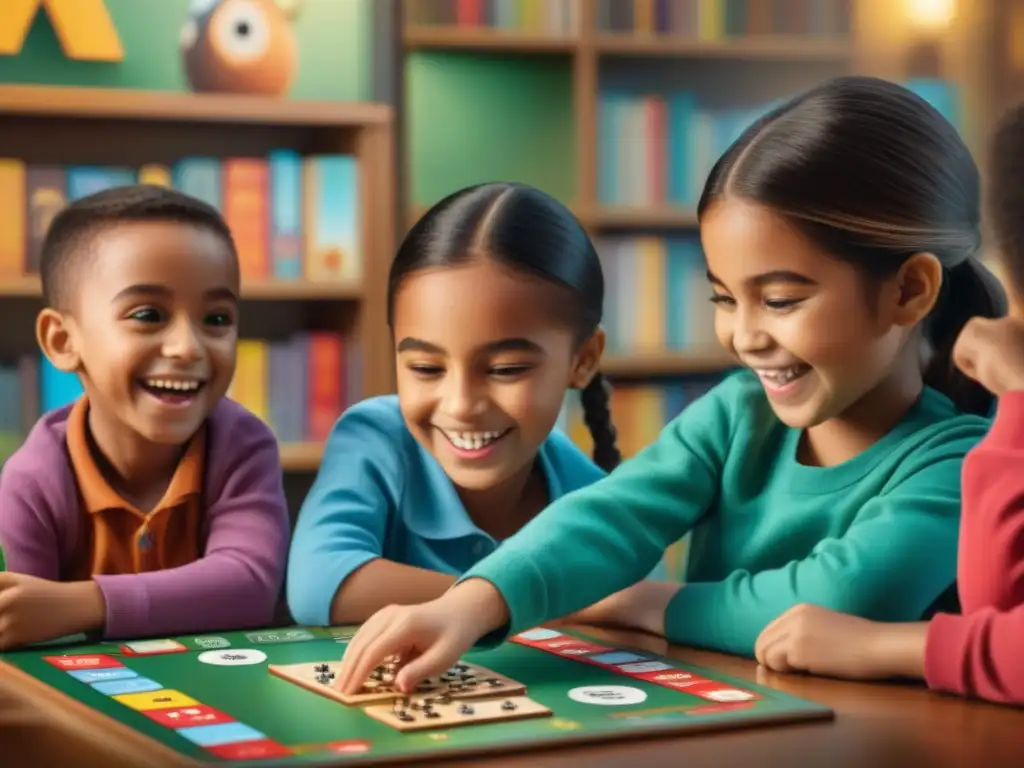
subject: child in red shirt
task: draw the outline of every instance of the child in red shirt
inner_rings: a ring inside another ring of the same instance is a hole
[[[958,368],[999,397],[997,413],[987,437],[966,455],[962,470],[962,515],[958,559],[958,587],[963,615],[938,614],[926,623],[887,624],[873,622],[811,605],[796,606],[762,630],[754,651],[760,664],[780,672],[800,671],[856,679],[903,677],[923,679],[932,689],[1002,703],[1024,705],[1024,431],[1024,108],[1022,104],[1007,114],[997,128],[993,148],[993,218],[1011,301],[1010,316],[997,319],[973,318],[958,337],[953,357]]]

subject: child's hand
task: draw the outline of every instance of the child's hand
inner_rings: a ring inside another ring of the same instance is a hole
[[[755,642],[755,657],[760,664],[776,672],[801,672],[850,679],[870,680],[897,677],[922,677],[927,624],[891,624],[881,623],[803,603],[789,609],[766,627]]]
[[[953,349],[953,361],[963,373],[976,381],[999,398],[1009,391],[1024,389],[1024,320],[1008,316],[995,319],[978,317],[972,318],[961,332]]]
[[[337,683],[342,692],[353,694],[358,692],[374,668],[392,657],[398,656],[400,667],[394,682],[400,691],[409,692],[426,678],[443,673],[450,668],[485,634],[504,625],[508,620],[508,609],[501,595],[489,582],[479,579],[471,579],[452,588],[441,597],[423,604],[411,606],[392,605],[378,611],[363,624],[346,648],[341,673]]]
[[[105,602],[99,589],[93,581],[73,582],[56,582],[16,573],[4,572],[0,574],[0,652],[31,643],[41,642],[95,629],[103,625],[105,617]]]

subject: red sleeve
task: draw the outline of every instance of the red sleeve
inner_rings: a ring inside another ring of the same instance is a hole
[[[940,614],[933,619],[927,638],[925,675],[930,688],[1006,703],[1024,703],[1024,655],[1019,652],[1024,639],[1024,392],[1011,392],[1001,398],[993,425],[985,439],[965,457],[962,484],[963,506],[958,562],[958,585],[963,616]]]

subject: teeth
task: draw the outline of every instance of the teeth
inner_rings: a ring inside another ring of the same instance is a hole
[[[805,366],[794,366],[784,369],[757,370],[758,377],[773,383],[783,385],[803,374],[806,370]]]
[[[171,380],[165,379],[151,378],[144,381],[147,385],[154,388],[174,391],[189,392],[197,390],[200,386],[200,382],[196,380]]]
[[[480,450],[493,442],[498,438],[502,436],[503,432],[494,431],[482,432],[447,432],[446,430],[445,435],[456,447],[465,450]]]

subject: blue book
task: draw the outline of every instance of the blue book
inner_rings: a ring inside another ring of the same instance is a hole
[[[45,356],[41,354],[39,375],[40,397],[40,409],[43,414],[73,402],[81,396],[84,391],[76,374],[63,372],[53,366]]]

